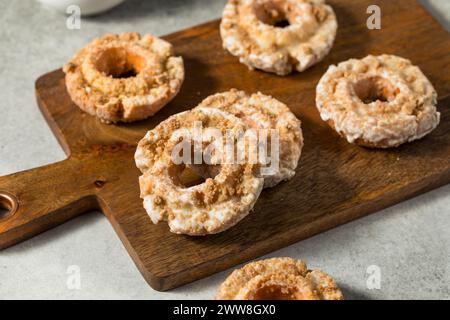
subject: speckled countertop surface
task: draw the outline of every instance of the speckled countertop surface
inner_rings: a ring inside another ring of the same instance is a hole
[[[168,0],[128,1],[109,12],[94,18],[83,19],[81,30],[67,30],[65,16],[41,8],[37,1],[23,0],[12,1],[0,0],[0,102],[1,106],[0,143],[0,175],[6,174],[62,160],[65,156],[37,108],[34,95],[34,80],[42,74],[59,67],[79,48],[92,38],[107,32],[136,31],[162,35],[215,18],[220,16],[225,0]],[[290,256],[306,260],[310,267],[324,269],[338,280],[347,298],[370,299],[422,299],[429,298],[450,299],[450,185],[314,237],[273,253],[268,256]],[[109,299],[212,299],[219,284],[229,274],[229,270],[171,291],[162,293],[153,290],[147,285],[106,219],[100,213],[92,212],[18,245],[0,252],[0,299],[36,299],[40,298]],[[432,13],[450,30],[450,0],[422,0]],[[368,289],[367,282],[369,278],[368,267],[377,266],[381,276],[380,289]],[[80,270],[80,289],[74,289],[67,285],[73,270]]]

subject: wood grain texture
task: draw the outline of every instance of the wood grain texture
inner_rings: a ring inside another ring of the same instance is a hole
[[[8,247],[91,209],[99,209],[106,215],[146,280],[156,290],[166,290],[203,277],[293,243],[450,182],[450,72],[450,36],[416,1],[335,0],[330,2],[336,10],[340,26],[335,47],[324,61],[306,72],[286,77],[279,77],[257,71],[250,71],[222,48],[216,21],[164,37],[174,44],[176,53],[185,59],[187,79],[176,99],[151,119],[133,124],[106,125],[80,111],[71,101],[66,91],[63,72],[58,70],[43,76],[36,81],[36,93],[40,108],[68,156],[66,161],[0,178],[0,203],[18,203],[12,214],[0,219],[0,248]],[[133,157],[136,145],[147,131],[172,114],[194,107],[207,95],[237,87],[250,92],[262,91],[286,103],[302,121],[305,138],[305,148],[295,179],[263,192],[253,213],[232,229],[218,235],[196,238],[169,233],[166,223],[153,225],[144,210],[139,195],[138,176]],[[441,99],[439,108],[442,113],[442,122],[438,129],[425,139],[391,150],[369,150],[348,144],[321,121],[314,104],[316,84],[329,65],[354,57],[360,58],[370,54],[396,54],[410,59],[419,66],[435,85]],[[366,27],[366,10],[369,4],[379,4],[383,12],[382,30],[369,31]]]

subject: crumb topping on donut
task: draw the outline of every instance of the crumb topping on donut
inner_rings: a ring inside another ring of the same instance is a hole
[[[249,95],[242,91],[232,89],[231,91],[216,94],[208,97],[198,105],[202,108],[216,108],[230,113],[243,120],[248,127],[255,129],[274,129],[278,132],[280,145],[279,156],[279,168],[277,172],[269,175],[264,176],[265,181],[264,183],[265,187],[273,187],[282,181],[291,179],[294,175],[300,158],[303,145],[303,136],[301,128],[301,123],[285,104],[269,96],[259,93]],[[269,133],[269,140],[271,138]],[[259,169],[259,176],[261,174]],[[268,156],[270,157],[270,151]]]
[[[141,37],[138,33],[123,33],[121,34],[107,34],[100,38],[94,40],[88,45],[82,49],[64,66],[63,70],[66,74],[66,87],[73,101],[84,111],[101,119],[105,122],[128,122],[141,120],[153,115],[169,102],[178,92],[184,79],[184,69],[182,57],[174,57],[171,44],[163,40],[148,34]]]
[[[180,137],[176,135],[180,130],[189,137],[195,137],[194,130],[200,121],[204,130],[211,128],[218,129],[233,139],[238,139],[238,133],[245,131],[245,125],[241,120],[229,113],[213,108],[196,108],[192,110],[174,115],[161,123],[147,134],[139,143],[135,156],[137,166],[143,173],[140,179],[141,196],[144,200],[144,206],[153,222],[167,221],[172,232],[191,235],[201,235],[217,233],[228,229],[249,214],[261,192],[265,180],[255,175],[253,165],[246,162],[239,164],[220,162],[216,165],[208,164],[175,164],[171,155],[175,147],[179,145]],[[188,165],[191,169],[198,166],[201,171],[208,172],[207,167],[212,166],[218,168],[215,173],[199,184],[191,186],[183,185],[180,176]],[[200,148],[207,148],[209,144],[202,143]]]
[[[224,48],[234,55],[240,58],[240,61],[251,68],[255,68],[281,75],[289,74],[295,69],[301,72],[322,60],[330,51],[335,39],[337,31],[337,20],[333,9],[322,0],[229,0],[224,10],[220,29]]]
[[[250,263],[241,268],[236,270],[222,283],[216,296],[216,300],[342,300],[343,296],[336,283],[330,276],[323,272],[318,270],[308,271],[303,261],[287,258],[272,258]]]
[[[371,55],[361,60],[352,59],[330,67],[317,86],[316,104],[323,120],[350,142],[369,147],[386,148],[399,146],[404,143],[419,139],[428,134],[436,128],[440,120],[440,113],[436,110],[437,100],[437,93],[430,82],[418,67],[414,66],[410,61],[399,57],[390,55],[375,56]]]

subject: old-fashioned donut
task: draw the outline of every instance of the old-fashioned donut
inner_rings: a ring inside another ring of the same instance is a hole
[[[304,262],[290,258],[272,258],[270,259],[253,262],[246,265],[242,268],[236,270],[222,283],[216,296],[216,300],[343,300],[343,296],[335,281],[330,276],[323,272],[318,270],[308,270]]]
[[[252,209],[263,187],[264,180],[255,175],[253,165],[248,163],[236,164],[232,161],[223,161],[223,157],[211,156],[211,163],[176,163],[173,158],[175,148],[186,138],[199,141],[202,153],[214,142],[206,133],[200,137],[194,133],[195,127],[200,122],[205,133],[210,128],[220,130],[227,139],[238,139],[238,134],[247,128],[241,120],[230,114],[220,110],[211,108],[198,108],[172,116],[147,133],[143,140],[139,143],[135,157],[137,166],[143,173],[139,180],[141,192],[141,196],[144,200],[144,206],[151,219],[155,223],[164,220],[168,222],[171,232],[180,234],[199,235],[214,234],[230,228],[246,216]],[[181,181],[181,176],[186,166],[206,167],[211,166],[218,167],[217,173],[200,184],[192,186],[185,186]]]
[[[350,142],[363,146],[377,148],[388,148],[419,139],[430,133],[439,125],[440,115],[436,108],[437,102],[437,94],[433,86],[419,68],[413,65],[409,60],[391,55],[374,56],[370,55],[361,60],[352,59],[330,67],[318,84],[317,89],[316,104],[322,119]]]
[[[268,130],[270,140],[270,129],[275,129],[278,135],[279,147],[279,164],[277,172],[261,175],[261,169],[258,171],[259,175],[264,177],[264,187],[273,187],[282,181],[291,179],[294,175],[300,158],[303,145],[303,137],[301,127],[301,123],[285,104],[269,96],[259,93],[249,95],[242,91],[232,89],[231,91],[216,94],[207,98],[199,104],[199,107],[208,107],[217,108],[231,113],[244,121],[248,127],[255,129],[264,129]]]
[[[332,47],[337,33],[337,20],[333,9],[322,0],[229,0],[224,10],[220,30],[223,41],[223,46],[233,55],[239,57],[240,61],[250,67],[282,75],[287,75],[296,69],[301,72],[322,60],[328,54]]]
[[[98,117],[105,122],[130,122],[144,119],[153,115],[168,103],[178,92],[184,80],[184,68],[182,58],[173,56],[172,45],[163,40],[148,34],[142,37],[137,33],[123,33],[121,34],[107,34],[93,41],[78,52],[63,68],[66,75],[66,87],[74,103],[87,113]]]

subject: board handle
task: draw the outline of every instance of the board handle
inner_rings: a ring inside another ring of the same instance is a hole
[[[0,177],[0,249],[8,247],[62,223],[84,212],[97,209],[98,205],[93,186],[88,175],[83,174],[83,168],[80,161],[69,159],[53,164],[5,176]]]

